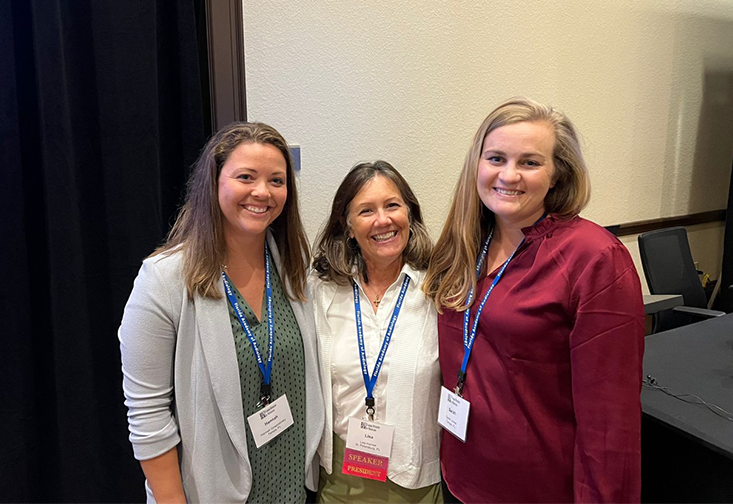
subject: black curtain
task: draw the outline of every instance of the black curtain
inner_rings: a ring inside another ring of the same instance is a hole
[[[0,2],[0,213],[0,268],[2,283],[0,358],[0,500],[11,502],[123,502],[144,501],[143,477],[127,439],[126,409],[123,404],[117,328],[140,263],[163,238],[177,209],[188,172],[210,132],[202,0],[14,0]]]

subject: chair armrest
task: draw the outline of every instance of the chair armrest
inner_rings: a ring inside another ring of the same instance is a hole
[[[712,310],[707,309],[703,308],[698,308],[686,306],[677,306],[673,308],[672,307],[672,311],[683,314],[695,317],[702,318],[711,318],[725,315],[726,313],[722,311]]]

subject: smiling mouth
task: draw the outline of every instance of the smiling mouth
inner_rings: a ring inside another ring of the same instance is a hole
[[[244,208],[249,211],[254,213],[261,214],[266,212],[269,208],[267,207],[258,207],[245,205]]]
[[[494,190],[501,195],[512,196],[520,195],[524,193],[524,191],[513,190],[509,190],[496,187],[494,187]]]
[[[372,236],[371,238],[376,241],[379,242],[387,241],[397,235],[397,231],[391,231],[389,232],[380,234]]]

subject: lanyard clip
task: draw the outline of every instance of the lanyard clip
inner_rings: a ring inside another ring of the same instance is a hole
[[[366,405],[366,412],[370,421],[374,421],[375,407],[375,399],[372,397],[367,397],[365,401]]]
[[[466,373],[460,370],[459,370],[457,374],[458,378],[458,381],[454,391],[457,396],[462,397],[462,394],[465,382],[466,377]]]
[[[270,403],[271,396],[272,392],[272,388],[270,383],[266,383],[262,382],[260,389],[260,399],[256,406],[256,407],[260,408]]]

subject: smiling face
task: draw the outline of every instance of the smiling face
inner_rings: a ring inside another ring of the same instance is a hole
[[[508,225],[514,227],[525,227],[531,225],[545,213],[545,197],[552,186],[554,173],[553,156],[555,140],[553,130],[549,124],[542,122],[520,122],[499,127],[488,134],[484,140],[481,157],[478,165],[477,184],[478,193],[484,205],[494,213],[498,225]]]
[[[362,256],[369,267],[383,268],[397,260],[401,261],[403,252],[408,243],[410,227],[408,209],[396,185],[386,177],[377,175],[365,184],[350,202],[348,208],[349,236],[356,239],[361,251]]]
[[[282,213],[287,197],[287,164],[283,155],[274,145],[258,143],[242,143],[233,150],[222,167],[218,180],[218,200],[223,217],[225,238],[237,240],[253,238],[264,234],[271,223]]]

